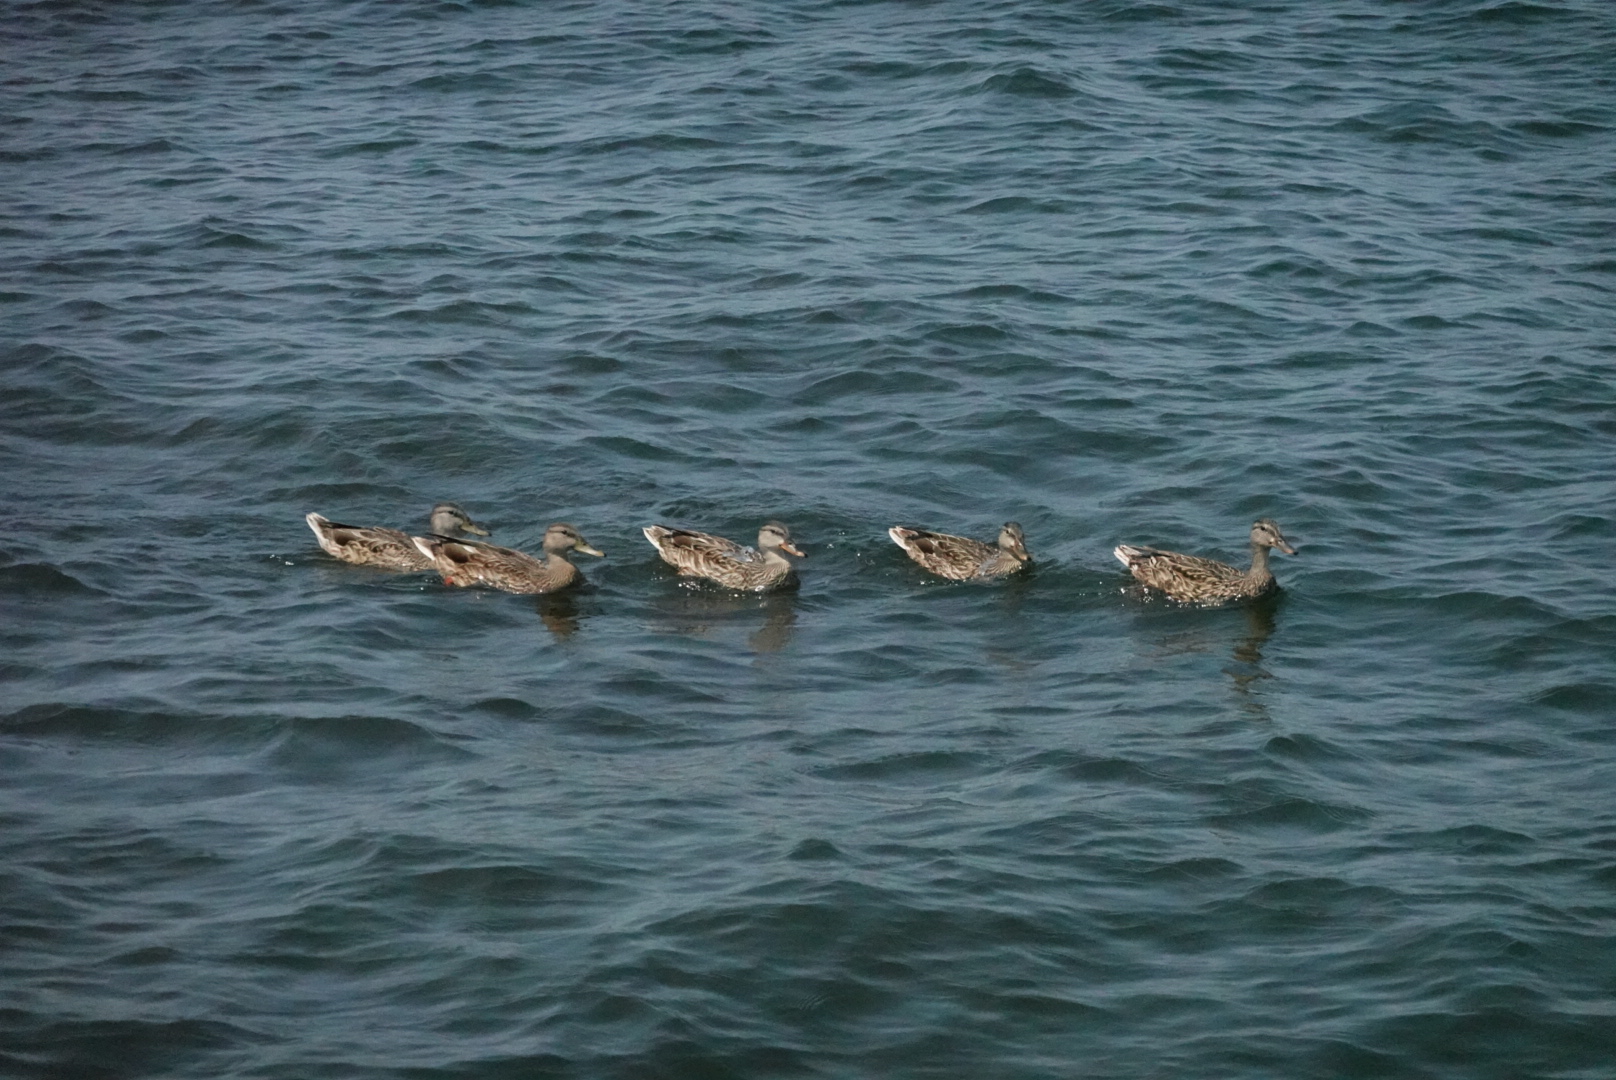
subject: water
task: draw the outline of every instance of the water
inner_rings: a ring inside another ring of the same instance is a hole
[[[1608,1077],[1616,1056],[1616,616],[1611,605],[1616,18],[1604,1],[1378,3],[468,4],[8,4],[0,117],[0,494],[8,511],[0,539],[0,1071],[15,1077],[1223,1077]],[[567,519],[607,553],[579,594],[539,602],[341,565],[317,551],[302,515],[417,527],[434,500],[455,499],[518,548]],[[1256,608],[1188,610],[1137,596],[1108,551],[1124,541],[1237,558],[1253,517],[1278,518],[1300,555],[1275,560],[1285,593]],[[778,516],[808,550],[800,590],[760,600],[681,587],[638,534],[658,520],[745,538]],[[927,580],[883,534],[894,522],[986,536],[1019,519],[1039,564],[1027,579],[982,588]]]

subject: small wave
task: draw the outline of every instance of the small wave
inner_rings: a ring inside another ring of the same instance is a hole
[[[1561,120],[1562,121],[1525,121],[1510,125],[1510,129],[1531,135],[1557,139],[1565,139],[1608,134],[1611,129],[1607,126],[1593,123]]]
[[[1247,51],[1236,52],[1225,50],[1183,47],[1166,49],[1155,58],[1156,64],[1172,70],[1227,72],[1232,71],[1244,72],[1253,70],[1258,64],[1253,54]]]
[[[129,103],[153,102],[164,100],[160,96],[141,91],[129,90],[98,90],[77,88],[67,92],[66,97],[82,101],[104,103],[110,102]]]
[[[591,436],[585,440],[588,444],[615,454],[642,461],[671,462],[703,460],[703,455],[676,450],[665,443],[653,443],[626,436]]]
[[[200,731],[196,716],[110,707],[43,702],[0,717],[0,728],[41,737],[60,737],[145,743],[175,739],[184,740]]]
[[[1616,716],[1616,684],[1597,681],[1579,681],[1560,684],[1538,692],[1532,699],[1534,705],[1582,715],[1595,716]]]
[[[561,865],[570,865],[572,872],[564,872],[560,866],[537,867],[523,864],[462,865],[422,871],[408,876],[396,876],[400,866],[388,866],[389,890],[408,893],[411,901],[435,908],[466,907],[476,910],[484,918],[489,908],[514,907],[525,908],[538,904],[598,902],[599,895],[614,888],[613,882],[601,879],[591,865],[565,859]],[[371,870],[379,869],[378,864],[396,862],[385,844],[371,861]],[[458,852],[454,857],[463,864],[472,853]]]
[[[1373,918],[1376,912],[1396,913],[1400,908],[1402,899],[1396,891],[1386,887],[1358,884],[1332,876],[1288,878],[1264,883],[1247,891],[1237,899],[1219,902],[1205,917],[1217,921],[1227,918],[1232,926],[1243,924],[1259,926],[1264,934],[1285,925],[1316,927],[1323,918],[1351,916],[1358,919]]]
[[[1084,783],[1153,787],[1174,786],[1164,778],[1152,773],[1134,761],[1117,757],[1093,757],[1073,755],[1058,755],[1052,760],[1063,777]],[[1068,757],[1076,757],[1076,760],[1062,760]]]
[[[479,712],[505,720],[529,721],[537,719],[542,716],[541,710],[529,702],[515,697],[503,696],[485,698],[472,703],[470,707]]]
[[[204,248],[221,248],[234,250],[267,251],[278,250],[279,245],[237,232],[206,229],[197,246]]]
[[[504,90],[513,85],[508,78],[485,71],[448,73],[428,76],[409,83],[407,89],[446,93],[489,90]]]
[[[385,716],[351,715],[335,717],[307,717],[282,720],[276,724],[276,734],[262,752],[265,760],[298,780],[322,780],[340,774],[369,772],[380,767],[379,761],[401,757],[442,761],[468,758],[471,753],[414,722]],[[397,767],[395,759],[387,768]]]
[[[896,754],[875,760],[820,767],[814,770],[816,775],[830,779],[851,780],[916,781],[927,782],[943,775],[960,775],[978,772],[990,760],[985,754],[963,751],[931,751]]]
[[[566,147],[579,154],[602,155],[638,151],[671,152],[692,151],[708,151],[723,148],[726,144],[718,140],[705,137],[677,135],[668,133],[656,133],[638,136],[586,140]]]
[[[60,156],[63,152],[55,147],[43,146],[30,149],[10,149],[0,150],[0,163],[15,164],[42,163],[50,161]],[[4,234],[11,234],[15,230],[7,229]]]
[[[72,595],[91,595],[104,596],[108,594],[49,564],[43,563],[22,563],[0,567],[0,595],[8,595],[16,598],[39,599],[55,598]]]
[[[958,384],[953,380],[916,370],[877,373],[862,370],[845,372],[818,380],[793,396],[792,403],[798,405],[826,405],[843,399],[901,393],[948,393],[958,389]]]
[[[1364,822],[1373,815],[1363,808],[1336,805],[1301,797],[1279,797],[1257,807],[1210,815],[1209,820],[1218,827],[1257,830],[1295,830],[1312,834],[1334,832]]]
[[[1473,328],[1474,324],[1459,320],[1451,320],[1440,316],[1428,314],[1413,316],[1400,320],[1400,324],[1411,329],[1425,331],[1462,329]]]
[[[1398,831],[1389,837],[1393,842],[1420,850],[1482,858],[1503,855],[1530,855],[1539,849],[1538,841],[1526,834],[1484,825],[1465,825],[1433,831]]]
[[[86,144],[76,149],[83,151],[107,153],[119,156],[138,156],[170,154],[188,149],[169,140],[160,138],[137,143],[121,144],[97,143]]]
[[[460,324],[483,325],[503,323],[508,316],[531,314],[536,310],[531,306],[521,302],[491,303],[466,300],[456,300],[435,307],[425,308],[406,308],[391,312],[385,317],[396,321],[431,325],[438,324]]]
[[[1141,877],[1148,882],[1169,882],[1200,886],[1219,880],[1236,880],[1248,872],[1247,868],[1228,859],[1217,857],[1204,856],[1181,859],[1143,871]]]
[[[1070,212],[1070,204],[1060,200],[1037,199],[1021,196],[1006,196],[989,199],[969,206],[959,212],[966,214],[1013,214],[1020,213],[1065,214]]]
[[[1031,67],[1021,67],[1012,72],[992,75],[973,88],[974,93],[988,93],[1055,100],[1075,97],[1079,92],[1060,78]]]
[[[820,838],[809,838],[801,841],[793,847],[786,857],[794,861],[838,861],[845,858],[844,853],[831,841]]]
[[[92,300],[74,300],[55,305],[57,310],[85,321],[97,320],[119,313],[117,309],[107,304]]]
[[[1468,20],[1483,24],[1526,25],[1549,21],[1565,20],[1572,15],[1571,11],[1557,7],[1521,2],[1508,2],[1488,7],[1483,7],[1467,15]]]
[[[1184,9],[1175,5],[1135,0],[1103,0],[1092,8],[1100,18],[1108,22],[1125,23],[1176,22],[1185,17]]]
[[[734,29],[717,27],[686,30],[675,34],[666,42],[667,51],[673,56],[718,54],[723,55],[743,53],[757,49],[776,47],[779,43],[775,35],[758,28],[744,33]]]
[[[996,327],[990,323],[958,323],[949,327],[938,327],[934,330],[926,330],[926,341],[947,341],[951,344],[996,344],[1009,339],[1012,334],[1003,327]]]
[[[1501,620],[1514,619],[1541,624],[1558,624],[1564,621],[1563,614],[1544,602],[1528,596],[1504,594],[1480,590],[1462,589],[1429,596],[1422,601],[1429,611],[1447,616],[1478,619],[1482,625],[1497,625]],[[1460,576],[1466,577],[1473,576],[1473,570]]]
[[[1319,737],[1303,734],[1275,736],[1264,745],[1265,752],[1279,757],[1311,763],[1355,759],[1354,755]]]
[[[1072,302],[1072,298],[1064,294],[1033,287],[1014,284],[1003,284],[999,285],[981,285],[945,294],[948,298],[971,300],[1004,299],[1013,299],[1045,304],[1066,304]]]
[[[972,69],[972,65],[969,61],[957,60],[929,63],[913,61],[887,60],[879,61],[861,60],[843,64],[839,70],[863,79],[881,79],[897,81],[906,81],[927,77],[960,75]]]
[[[1510,136],[1505,129],[1491,122],[1462,120],[1443,107],[1419,103],[1405,103],[1385,106],[1334,123],[1334,130],[1352,134],[1364,134],[1377,141],[1395,144],[1433,143],[1469,149],[1485,149],[1502,152],[1514,152],[1521,148],[1519,142]]]
[[[413,137],[404,136],[395,138],[364,140],[350,143],[345,143],[319,151],[318,156],[328,159],[339,159],[358,156],[385,155],[395,151],[420,145],[420,139]]]
[[[34,1014],[22,1008],[7,1019],[7,1059],[30,1062],[27,1073],[39,1076],[106,1077],[165,1074],[188,1056],[211,1051],[241,1051],[243,1047],[265,1044],[271,1040],[253,1029],[221,1021],[189,1019],[127,1019],[115,1020],[67,1018],[54,1014]]]

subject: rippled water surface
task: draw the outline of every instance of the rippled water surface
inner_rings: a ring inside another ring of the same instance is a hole
[[[1213,2],[97,4],[9,3],[0,74],[0,925],[0,1072],[22,1078],[522,1078],[1609,1077],[1616,1066],[1616,490],[1616,10],[1603,1]],[[459,500],[505,544],[533,550],[549,521],[570,520],[604,552],[581,591],[538,601],[340,564],[318,550],[302,515],[418,528],[434,500]],[[1300,554],[1275,561],[1285,592],[1258,606],[1192,610],[1138,594],[1109,550],[1128,541],[1239,559],[1253,518],[1277,518]],[[680,585],[638,532],[657,520],[746,539],[778,516],[807,550],[799,589],[760,598]],[[980,587],[928,579],[884,534],[896,522],[980,536],[1020,520],[1038,563],[1023,579]]]

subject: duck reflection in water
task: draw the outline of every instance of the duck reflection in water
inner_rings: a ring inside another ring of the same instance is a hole
[[[1029,565],[1026,571],[1009,577],[997,590],[992,603],[999,614],[1002,628],[991,635],[984,654],[988,659],[1006,670],[1019,673],[1031,670],[1036,664],[1027,659],[1027,649],[1033,644],[1028,638],[1028,624],[1020,617],[1025,603],[1033,586],[1033,567]]]
[[[1244,606],[1242,610],[1247,622],[1247,633],[1233,648],[1232,656],[1234,663],[1223,670],[1233,679],[1234,689],[1243,709],[1255,718],[1266,722],[1271,720],[1266,704],[1254,692],[1258,681],[1274,677],[1262,665],[1262,647],[1275,630],[1276,622],[1275,616],[1279,602],[1278,596],[1270,596]]]
[[[535,596],[535,608],[544,626],[560,641],[569,638],[579,629],[580,615],[578,603],[579,593],[589,588],[586,586],[559,592]]]
[[[757,653],[773,653],[784,649],[790,642],[797,617],[797,591],[791,589],[755,595],[682,585],[656,602],[657,630],[686,636],[705,637],[726,627],[741,624],[752,625],[756,615],[761,614],[762,622],[747,637],[748,648]]]
[[[1156,658],[1220,651],[1228,645],[1231,619],[1238,613],[1246,631],[1234,642],[1231,651],[1231,662],[1222,669],[1229,677],[1242,710],[1257,719],[1268,721],[1270,717],[1266,705],[1257,693],[1260,681],[1274,677],[1263,665],[1263,648],[1276,629],[1278,608],[1283,601],[1283,594],[1274,594],[1231,608],[1224,608],[1198,613],[1197,624],[1161,638],[1152,652]]]

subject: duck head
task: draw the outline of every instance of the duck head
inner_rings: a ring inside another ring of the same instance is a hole
[[[440,503],[433,507],[429,517],[430,530],[438,535],[453,536],[466,532],[482,536],[490,536],[490,530],[476,523],[457,505],[449,503]]]
[[[771,521],[761,527],[758,536],[758,546],[760,550],[778,549],[800,557],[805,557],[804,553],[793,545],[789,529],[783,524],[777,521]]]
[[[603,557],[604,553],[588,544],[577,529],[573,525],[566,523],[556,523],[548,526],[543,539],[543,548],[547,553],[560,554],[572,550],[598,557]]]
[[[1295,555],[1296,551],[1284,538],[1277,523],[1271,519],[1260,519],[1253,523],[1251,534],[1251,543],[1256,547],[1275,548],[1289,555]]]

